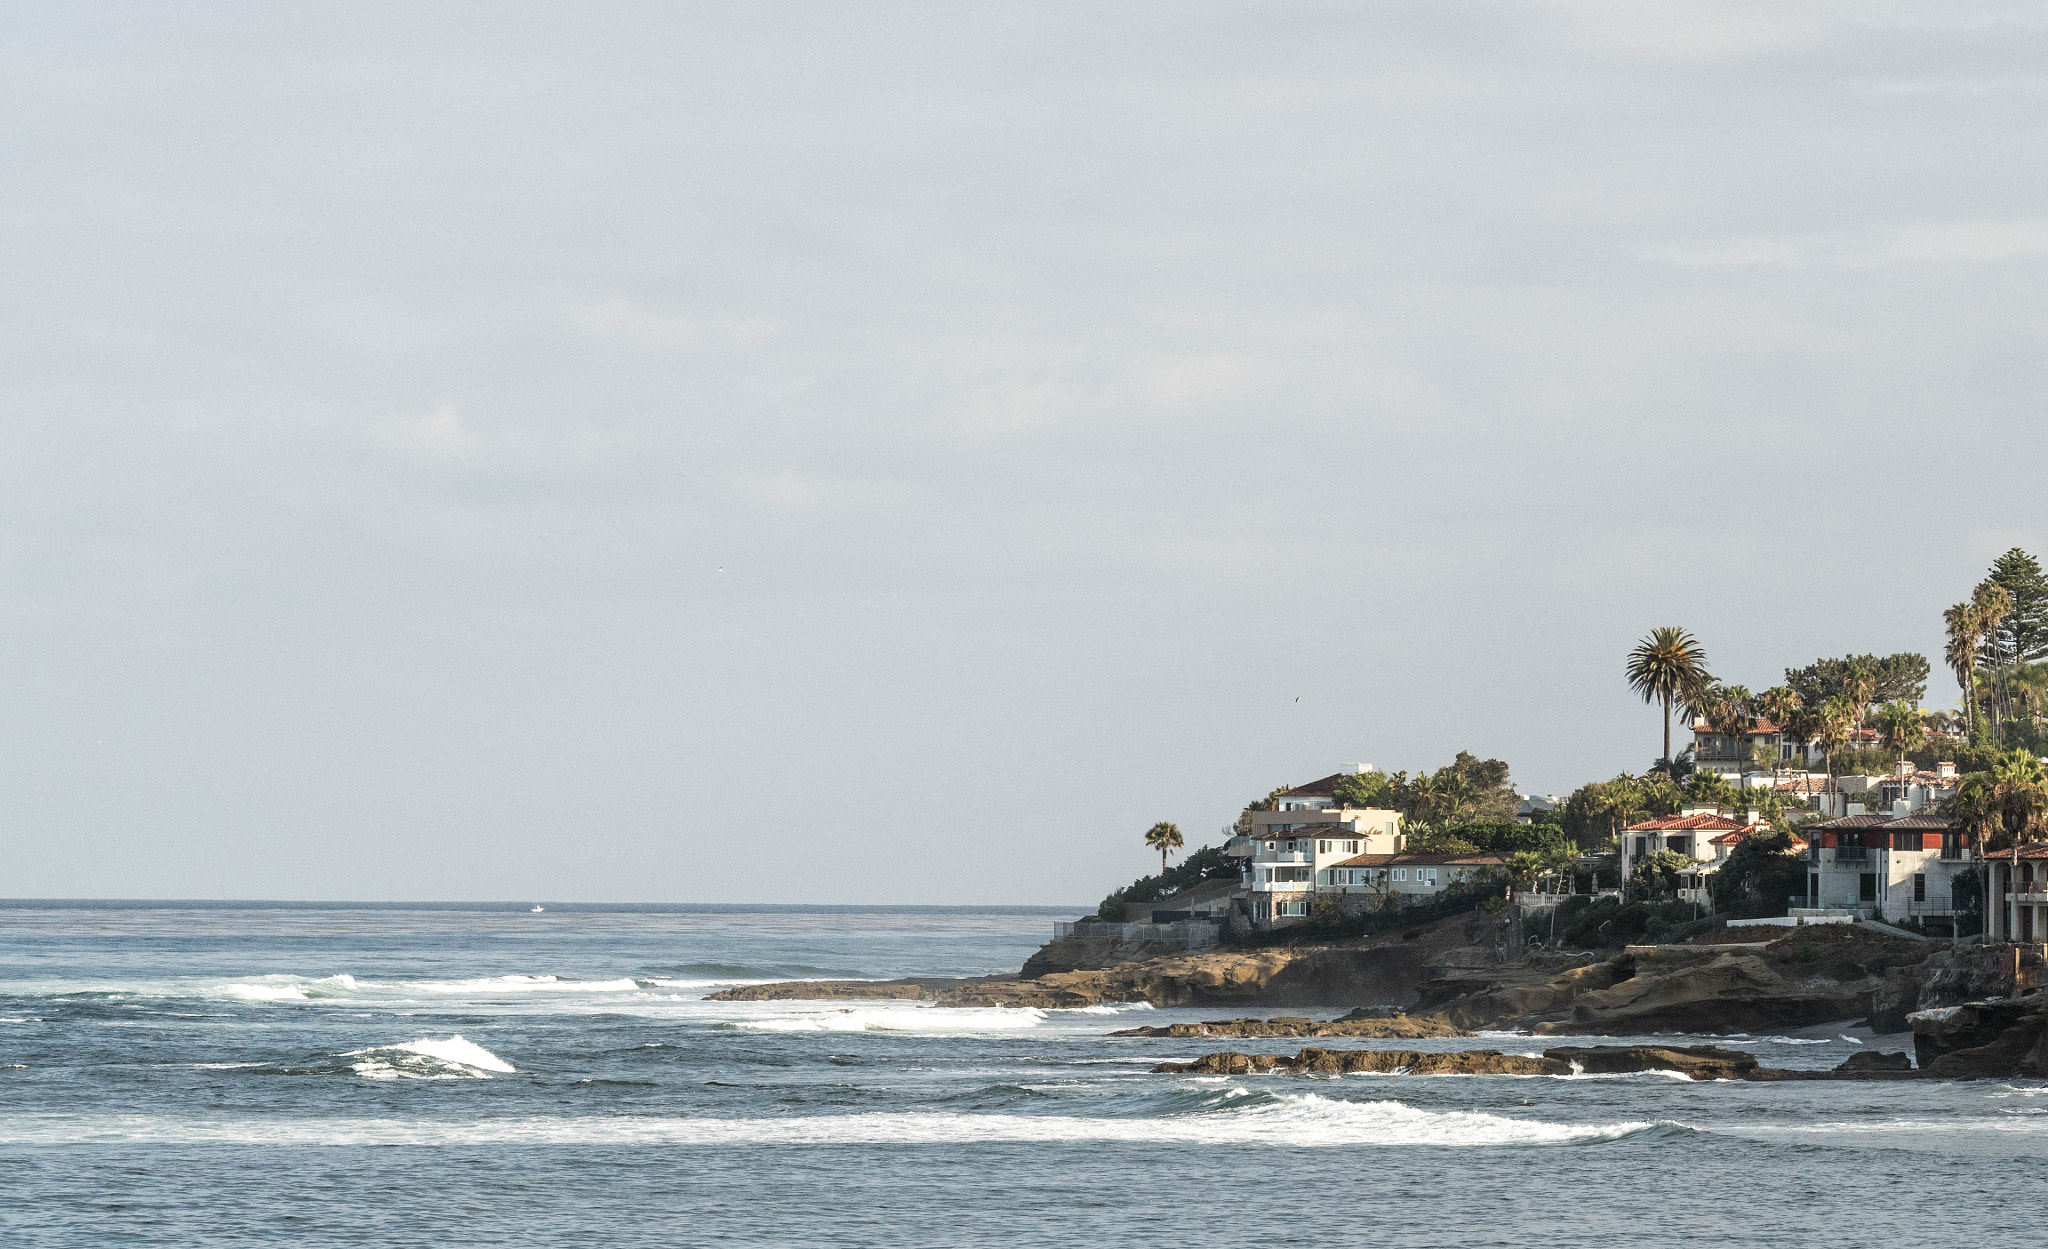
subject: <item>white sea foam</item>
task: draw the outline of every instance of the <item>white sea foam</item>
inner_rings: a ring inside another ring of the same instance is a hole
[[[360,1059],[351,1068],[359,1075],[371,1079],[488,1079],[491,1072],[513,1073],[516,1069],[486,1049],[457,1035],[446,1039],[425,1038],[407,1043],[347,1052],[340,1056]]]
[[[1055,1008],[1053,1013],[1067,1014],[1114,1015],[1129,1012],[1155,1009],[1150,1002],[1130,1002],[1128,1003],[1099,1004],[1076,1008]]]
[[[1035,1027],[1047,1018],[1046,1012],[1035,1008],[969,1008],[913,1007],[894,1009],[880,1007],[840,1009],[828,1012],[776,1018],[734,1021],[738,1028],[783,1032],[825,1031],[838,1032],[867,1031],[961,1031],[1010,1030]]]
[[[308,996],[303,987],[296,985],[232,984],[223,986],[222,991],[232,996],[254,1001],[303,1001]]]
[[[19,1145],[83,1140],[304,1145],[450,1145],[548,1143],[711,1145],[857,1145],[887,1143],[1065,1142],[1230,1144],[1248,1146],[1403,1148],[1578,1144],[1613,1139],[1655,1126],[1651,1121],[1569,1124],[1462,1111],[1425,1111],[1394,1101],[1353,1102],[1305,1094],[1240,1109],[1149,1119],[940,1113],[887,1113],[758,1119],[718,1119],[679,1117],[546,1117],[466,1123],[387,1119],[317,1120],[162,1118],[147,1116],[0,1116],[0,1144]],[[1240,1090],[1226,1090],[1221,1100],[1245,1096]]]

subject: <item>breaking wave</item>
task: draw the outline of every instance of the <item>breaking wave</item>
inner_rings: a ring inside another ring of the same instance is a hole
[[[360,1076],[370,1079],[489,1079],[491,1073],[513,1073],[516,1069],[484,1048],[458,1035],[442,1040],[427,1038],[400,1044],[346,1052],[339,1057],[359,1059],[350,1066]]]
[[[307,1145],[552,1143],[707,1145],[830,1145],[1029,1142],[1173,1143],[1302,1147],[1513,1147],[1599,1144],[1642,1134],[1689,1134],[1693,1129],[1666,1121],[1569,1124],[1467,1111],[1427,1111],[1392,1100],[1353,1102],[1310,1094],[1271,1096],[1237,1089],[1219,1091],[1204,1111],[1156,1118],[1073,1117],[1056,1115],[901,1112],[801,1117],[724,1119],[640,1116],[541,1117],[464,1123],[390,1119],[309,1120],[173,1119],[144,1116],[14,1117],[0,1119],[0,1144],[28,1144],[81,1139],[136,1142],[166,1141]]]
[[[248,1001],[306,1001],[326,999],[370,999],[412,995],[467,996],[513,993],[617,993],[639,991],[641,983],[627,978],[585,981],[567,980],[551,975],[508,975],[451,980],[393,981],[362,981],[346,973],[326,977],[266,976],[220,986],[218,993]]]

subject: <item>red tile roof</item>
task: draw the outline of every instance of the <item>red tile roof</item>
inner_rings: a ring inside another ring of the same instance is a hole
[[[1653,832],[1698,830],[1735,831],[1748,826],[1744,823],[1733,820],[1715,813],[1701,813],[1688,816],[1663,817],[1628,826],[1623,832]]]

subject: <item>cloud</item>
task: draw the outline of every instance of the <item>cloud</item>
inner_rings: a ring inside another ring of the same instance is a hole
[[[2022,219],[1870,228],[1856,232],[1797,235],[1751,235],[1703,245],[1641,250],[1636,254],[1647,260],[1691,267],[1766,266],[1865,269],[1897,264],[1982,262],[2048,254],[2048,219]]]

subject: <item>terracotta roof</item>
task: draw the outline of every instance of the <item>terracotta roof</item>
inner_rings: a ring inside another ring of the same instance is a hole
[[[1783,730],[1768,718],[1758,717],[1745,735],[1752,736],[1780,734]],[[1724,732],[1703,721],[1697,721],[1693,726],[1694,735],[1706,734],[1727,736]]]
[[[1791,778],[1772,786],[1774,792],[1804,793],[1809,794],[1815,793],[1834,792],[1835,788],[1831,777],[1816,778],[1809,776]]]
[[[1629,826],[1622,831],[1629,832],[1677,831],[1697,830],[1734,831],[1747,825],[1717,814],[1701,813],[1689,816],[1663,817]]]
[[[1506,862],[1506,856],[1491,851],[1465,855],[1441,853],[1391,854],[1363,854],[1331,865],[1335,867],[1432,866],[1454,865],[1499,866]]]
[[[1708,839],[1710,845],[1734,845],[1756,833],[1768,831],[1771,826],[1767,823],[1760,823],[1747,824],[1740,828]]]

